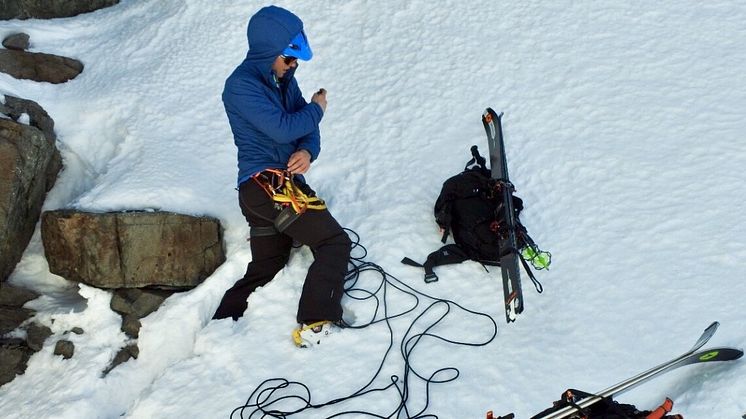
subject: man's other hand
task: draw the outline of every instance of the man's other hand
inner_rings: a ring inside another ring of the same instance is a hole
[[[327,104],[326,94],[328,92],[322,88],[313,95],[311,101],[317,103],[320,107],[321,105],[322,110],[325,114],[326,110]]]

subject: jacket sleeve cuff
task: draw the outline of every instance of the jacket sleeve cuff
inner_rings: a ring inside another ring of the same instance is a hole
[[[311,162],[315,161],[317,158],[320,152],[320,147],[315,147],[313,143],[313,141],[304,141],[298,146],[297,150],[304,150],[308,152],[311,157]]]
[[[315,102],[310,102],[309,105],[315,107],[316,111],[317,111],[318,119],[319,123],[321,121],[324,115],[324,112],[320,105]]]

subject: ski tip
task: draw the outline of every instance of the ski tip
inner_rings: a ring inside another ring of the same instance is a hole
[[[705,342],[706,344],[714,334],[719,326],[719,322],[716,321],[711,324],[705,329],[700,337],[693,347],[692,346],[691,352],[693,352],[704,346]]]
[[[709,325],[703,332],[703,337],[706,337],[706,340],[709,340],[715,333],[719,327],[720,323],[716,321],[715,321]]]
[[[499,122],[504,114],[503,112],[498,113],[494,111],[491,107],[487,107],[484,112],[483,115],[483,120],[489,123],[496,119],[497,119]]]
[[[701,351],[693,355],[693,362],[706,362],[729,361],[740,359],[744,354],[743,350],[729,347],[720,347],[718,348],[713,348]]]

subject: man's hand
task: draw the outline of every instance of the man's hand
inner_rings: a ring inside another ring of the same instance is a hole
[[[327,104],[326,93],[327,93],[325,89],[321,88],[312,96],[311,101],[317,103],[322,109],[325,114],[326,111]]]
[[[309,152],[305,149],[301,149],[293,153],[290,157],[287,166],[288,170],[293,174],[302,174],[306,173],[309,169],[311,164],[311,156]]]

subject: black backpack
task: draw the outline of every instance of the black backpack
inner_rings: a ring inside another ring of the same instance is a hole
[[[446,180],[436,201],[434,208],[435,221],[443,230],[442,242],[446,243],[448,236],[452,234],[455,244],[448,244],[430,254],[424,264],[420,264],[406,257],[401,261],[407,265],[425,268],[425,282],[434,282],[438,279],[433,270],[435,266],[458,263],[468,260],[474,260],[485,265],[498,266],[502,251],[516,251],[528,247],[539,250],[520,221],[519,216],[523,208],[523,200],[512,194],[516,223],[515,227],[518,249],[499,249],[499,238],[506,233],[505,209],[497,192],[504,184],[491,178],[490,172],[486,167],[485,158],[480,155],[477,146],[471,146],[472,159],[467,162],[464,171]],[[540,292],[541,286],[529,270],[522,256],[524,266]]]
[[[567,389],[559,400],[554,402],[554,406],[535,415],[530,419],[539,419],[557,411],[564,409],[568,406],[573,406],[578,412],[568,418],[572,419],[576,418],[581,419],[684,419],[681,415],[673,414],[669,415],[673,406],[673,401],[667,398],[661,406],[652,411],[648,410],[638,410],[634,405],[621,403],[609,398],[602,399],[598,402],[584,409],[575,404],[586,398],[593,396],[593,394],[573,389]],[[511,415],[504,418],[507,419],[513,416]]]

